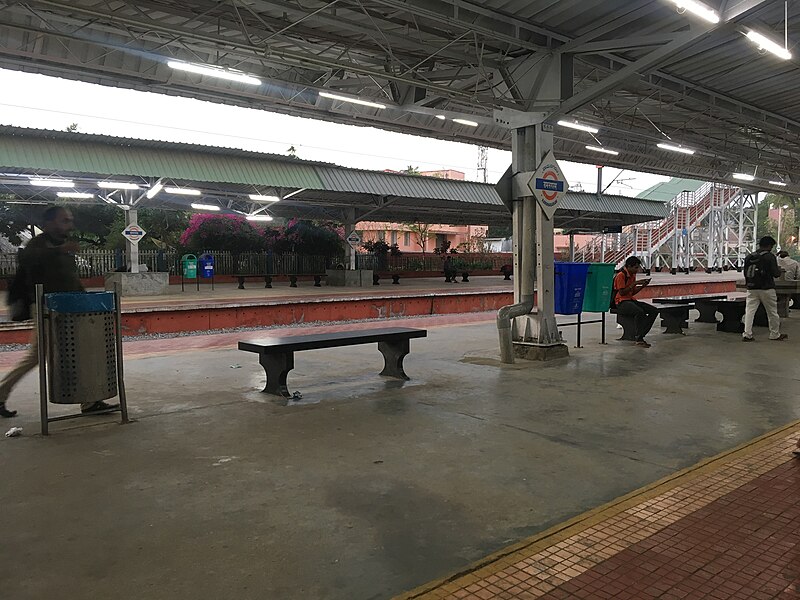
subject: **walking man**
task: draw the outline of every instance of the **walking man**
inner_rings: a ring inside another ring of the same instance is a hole
[[[78,275],[74,254],[78,249],[77,243],[68,239],[74,228],[72,212],[63,207],[51,207],[44,211],[42,225],[43,233],[33,238],[21,252],[18,267],[28,290],[27,298],[32,299],[36,297],[33,288],[36,284],[43,284],[44,293],[84,291]],[[31,310],[34,318],[34,326],[29,349],[17,366],[3,378],[0,384],[0,417],[10,418],[15,416],[18,411],[6,409],[6,402],[12,390],[23,377],[38,365],[38,341],[35,312]],[[81,404],[81,410],[84,414],[110,410],[112,406],[101,401]]]
[[[764,306],[768,319],[770,340],[781,341],[788,339],[788,334],[780,334],[780,319],[777,307],[777,297],[774,279],[781,276],[781,270],[772,251],[776,245],[776,240],[770,236],[764,236],[759,242],[759,247],[757,251],[746,258],[744,264],[744,271],[747,289],[747,294],[743,341],[748,342],[754,341],[753,332],[753,323],[755,314],[760,304]]]
[[[615,276],[613,284],[613,291],[618,315],[624,315],[633,316],[635,320],[635,345],[641,347],[648,348],[652,346],[645,340],[645,336],[649,333],[659,314],[657,308],[647,303],[635,300],[634,296],[650,283],[650,279],[644,279],[638,282],[635,275],[643,270],[641,260],[637,257],[631,256],[626,261],[623,269]]]

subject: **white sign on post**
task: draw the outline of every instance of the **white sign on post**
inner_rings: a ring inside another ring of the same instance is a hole
[[[551,149],[529,182],[528,186],[548,219],[552,220],[560,200],[567,192],[569,187]]]
[[[355,230],[347,236],[346,240],[351,247],[355,249],[361,242],[361,238]]]
[[[123,230],[122,234],[127,240],[133,244],[137,244],[146,234],[146,233],[142,228],[137,225],[129,225]]]

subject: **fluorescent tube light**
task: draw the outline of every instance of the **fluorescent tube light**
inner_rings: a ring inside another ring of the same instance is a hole
[[[578,123],[576,122],[560,120],[558,121],[558,125],[565,127],[582,131],[595,134],[600,131],[595,127]]]
[[[146,194],[146,199],[151,199],[161,192],[164,186],[160,183],[156,183],[153,187],[150,188]]]
[[[759,47],[759,50],[765,50],[775,55],[784,60],[789,60],[792,58],[792,54],[785,48],[779,44],[763,35],[750,29],[746,37]]]
[[[677,152],[689,155],[693,155],[695,152],[694,150],[680,146],[670,144],[662,143],[658,143],[657,147],[661,149],[670,151]]]
[[[89,199],[94,198],[94,194],[89,193],[71,192],[57,192],[57,197],[61,198],[82,199]]]
[[[176,61],[168,61],[167,65],[173,69],[238,82],[253,85],[261,85],[261,80],[253,76],[244,73],[210,65],[206,65]]]
[[[753,181],[755,180],[755,176],[749,174],[743,173],[733,173],[732,176],[735,179],[745,181]]]
[[[180,195],[201,196],[201,191],[196,189],[171,187],[167,187],[163,189],[166,193]]]
[[[318,95],[322,97],[341,101],[380,109],[385,109],[386,105],[378,103],[340,95],[327,92],[319,92]]]
[[[191,208],[198,210],[215,211],[219,211],[222,209],[218,206],[214,205],[203,204],[197,203],[191,203]]]
[[[74,182],[69,180],[57,179],[46,179],[37,178],[29,180],[30,185],[41,187],[74,187]]]
[[[102,181],[97,182],[98,187],[105,189],[126,189],[131,190],[140,188],[139,184],[124,182]]]
[[[440,120],[446,120],[446,116],[444,115],[436,115],[436,118]]]
[[[673,3],[677,5],[678,9],[682,9],[702,18],[708,22],[716,24],[720,22],[720,16],[713,10],[709,8],[704,4],[695,0],[672,0]]]
[[[788,185],[784,182],[780,181],[769,181],[770,186],[771,185],[783,187],[787,186]]]
[[[479,123],[469,120],[455,118],[457,119],[453,119],[453,122],[467,126],[476,127],[478,127]]]
[[[619,155],[618,151],[607,149],[602,147],[596,146],[587,145],[585,148],[592,151],[614,155]]]
[[[279,196],[254,194],[250,194],[248,198],[255,201],[270,202],[276,202],[280,200]]]
[[[269,215],[259,214],[255,214],[253,215],[248,215],[247,214],[246,219],[250,221],[273,221],[273,217]]]

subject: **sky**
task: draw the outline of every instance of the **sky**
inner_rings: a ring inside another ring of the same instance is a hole
[[[468,180],[478,181],[478,146],[411,135],[388,132],[373,128],[339,124],[196,100],[122,89],[0,69],[0,124],[46,129],[62,130],[76,122],[79,132],[236,148],[254,151],[283,154],[293,145],[299,158],[334,163],[342,166],[374,170],[402,170],[410,166],[425,170],[455,169],[464,172]],[[632,196],[668,178],[656,175],[624,171],[605,193]],[[592,192],[596,190],[596,166],[558,161],[571,188]],[[488,180],[495,183],[510,164],[511,152],[489,149]],[[607,167],[604,171],[605,186],[621,172]]]

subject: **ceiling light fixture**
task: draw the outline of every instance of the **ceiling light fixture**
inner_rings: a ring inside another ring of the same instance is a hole
[[[157,183],[147,191],[146,196],[147,199],[151,199],[161,192],[164,186],[160,183]]]
[[[89,199],[94,198],[94,194],[89,193],[71,192],[57,192],[57,197],[61,198],[78,199]]]
[[[191,203],[190,207],[196,210],[215,211],[220,211],[221,209],[219,206],[206,204],[195,203]]]
[[[436,119],[442,120],[442,121],[446,120],[446,116],[444,115],[436,115]]]
[[[595,134],[599,132],[598,128],[592,126],[581,124],[576,122],[560,120],[558,121],[558,125],[565,127],[582,131]]]
[[[280,200],[279,196],[270,195],[250,194],[248,198],[255,201],[268,202],[276,202]]]
[[[768,183],[771,185],[782,187],[786,187],[787,185],[788,184],[782,181],[769,181]]]
[[[678,9],[686,11],[698,16],[711,23],[716,24],[720,22],[720,16],[714,11],[701,2],[694,0],[672,0],[673,3],[677,5]]]
[[[694,150],[680,146],[670,144],[662,143],[658,143],[657,147],[664,150],[681,153],[689,155],[695,154]]]
[[[168,61],[167,64],[172,69],[189,72],[202,75],[253,85],[261,85],[261,80],[248,74],[211,65],[206,65],[176,61]]]
[[[259,214],[254,214],[252,215],[246,215],[246,219],[250,221],[263,221],[267,222],[269,221],[273,221],[273,217],[269,215]]]
[[[74,182],[69,180],[57,179],[46,179],[37,178],[29,180],[30,185],[41,187],[74,187]]]
[[[97,182],[98,187],[105,189],[116,189],[114,190],[123,189],[132,190],[141,188],[138,184],[124,182],[102,181]]]
[[[784,60],[790,60],[792,56],[788,49],[756,31],[750,30],[747,34],[747,38],[752,42],[758,46],[759,50],[765,50],[775,55]]]
[[[200,196],[202,191],[196,189],[171,187],[167,187],[163,189],[167,193],[172,194],[179,195]]]
[[[585,148],[592,151],[614,155],[619,155],[618,151],[613,150],[598,146],[587,145]]]
[[[732,176],[735,179],[745,181],[754,181],[756,176],[745,173],[733,173]]]
[[[453,122],[463,125],[473,127],[478,127],[479,123],[470,120],[455,118],[457,119],[453,119]]]
[[[380,109],[387,109],[386,105],[379,103],[340,95],[327,92],[319,92],[318,95],[325,98],[332,99],[355,104]]]

